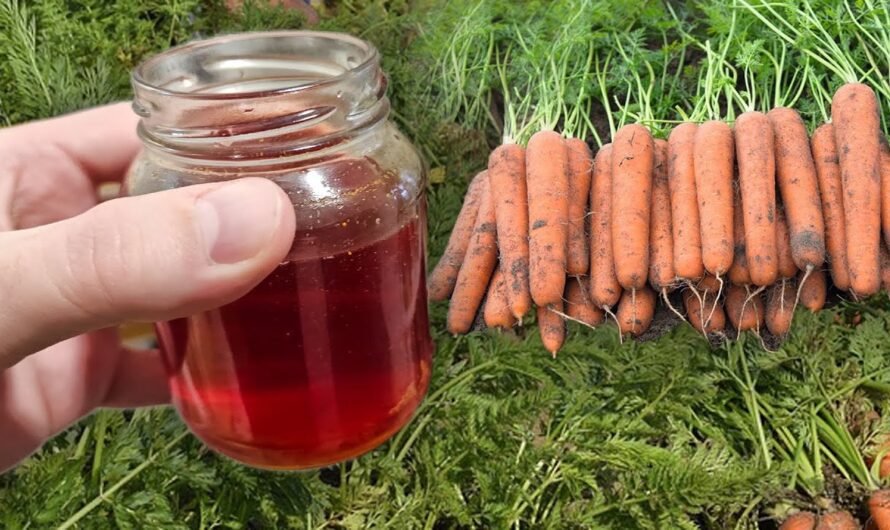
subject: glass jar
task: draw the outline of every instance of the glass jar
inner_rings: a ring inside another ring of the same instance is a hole
[[[222,308],[156,325],[167,368],[174,405],[191,430],[211,448],[247,465],[276,469],[313,469],[360,455],[383,443],[409,420],[429,386],[431,349],[425,287],[425,170],[416,150],[388,119],[389,105],[377,51],[370,44],[347,35],[320,32],[290,31],[233,35],[187,44],[152,57],[134,71],[135,110],[140,117],[139,132],[145,148],[131,168],[123,193],[134,195],[195,184],[259,175],[279,184],[292,200],[296,216],[295,240],[285,262],[246,296]]]

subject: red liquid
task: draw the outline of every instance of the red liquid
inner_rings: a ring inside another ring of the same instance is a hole
[[[390,236],[364,247],[329,257],[284,263],[246,296],[222,308],[184,319],[158,324],[159,335],[168,364],[174,403],[191,430],[213,449],[252,466],[279,469],[305,469],[328,465],[372,450],[400,429],[409,419],[427,390],[431,353],[424,275],[423,224],[417,217]]]

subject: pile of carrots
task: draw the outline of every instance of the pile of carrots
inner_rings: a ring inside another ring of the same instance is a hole
[[[728,324],[738,332],[766,328],[776,337],[788,333],[797,303],[815,312],[824,306],[829,286],[825,266],[835,287],[861,298],[890,287],[890,261],[881,237],[890,245],[890,152],[880,130],[879,104],[871,87],[853,82],[842,86],[832,98],[831,122],[818,127],[810,138],[800,114],[789,107],[741,114],[732,126],[720,121],[679,124],[664,141],[639,124],[624,125],[594,156],[585,141],[545,130],[533,134],[526,147],[507,142],[493,150],[487,168],[472,180],[443,256],[427,280],[431,300],[449,300],[448,327],[453,334],[467,333],[479,318],[492,328],[512,328],[535,306],[543,345],[555,356],[565,340],[565,319],[595,327],[611,316],[622,335],[641,336],[650,326],[659,300],[703,333],[725,333]],[[679,288],[683,307],[675,307],[668,294]]]

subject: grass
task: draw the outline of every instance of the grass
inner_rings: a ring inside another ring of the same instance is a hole
[[[213,528],[769,528],[791,508],[845,507],[861,514],[864,494],[881,483],[865,458],[888,432],[890,300],[881,295],[867,302],[843,302],[815,316],[799,311],[791,335],[777,352],[766,351],[753,335],[714,350],[686,325],[653,342],[620,344],[613,327],[592,331],[570,324],[568,343],[555,361],[543,351],[533,326],[513,335],[482,331],[455,338],[444,333],[445,304],[432,305],[432,327],[437,348],[430,392],[411,424],[383,447],[357,460],[317,472],[294,474],[253,471],[214,455],[194,440],[169,408],[98,412],[49,442],[41,452],[0,478],[0,526],[7,528]],[[342,0],[325,11],[321,27],[354,33],[372,40],[383,51],[397,121],[443,177],[429,188],[431,257],[441,253],[468,180],[505,134],[521,141],[538,125],[554,126],[601,144],[624,121],[645,120],[660,134],[686,116],[731,118],[742,110],[794,103],[811,126],[824,120],[832,91],[849,77],[865,77],[888,105],[886,8],[874,2],[821,1],[777,3],[754,1],[677,3],[576,0],[516,2],[505,0]],[[300,27],[299,17],[250,2],[241,13],[228,14],[218,2],[191,0],[53,0],[41,3],[0,0],[0,105],[0,118],[8,125],[128,96],[127,73],[142,57],[197,35],[273,27]]]

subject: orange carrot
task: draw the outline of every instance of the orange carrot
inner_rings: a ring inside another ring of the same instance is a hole
[[[566,298],[566,313],[569,317],[589,326],[594,327],[600,325],[604,319],[604,313],[601,308],[595,306],[589,296],[589,278],[585,276],[580,276],[568,279],[565,298]]]
[[[611,198],[612,176],[611,168],[612,144],[606,144],[597,153],[594,162],[594,172],[591,191],[590,250],[590,296],[595,305],[602,308],[615,306],[621,295],[621,288],[615,275],[613,255],[611,223],[612,202]]]
[[[759,294],[749,298],[749,291],[744,287],[736,285],[732,285],[727,289],[724,308],[727,316],[732,326],[740,332],[760,328],[764,320],[765,316],[763,300]]]
[[[794,277],[798,270],[793,258],[789,232],[783,208],[780,206],[776,211],[776,220],[775,224],[777,234],[776,239],[777,243],[778,267],[778,273],[779,279],[785,279]]]
[[[537,316],[540,334],[543,345],[551,354],[555,358],[565,339],[565,323],[561,314],[563,310],[563,303],[561,297],[560,300],[548,307],[543,307],[539,306],[537,309]]]
[[[489,159],[488,171],[497,222],[497,237],[502,265],[506,278],[507,293],[511,311],[515,318],[520,319],[531,309],[531,298],[529,288],[529,269],[528,212],[525,151],[522,147],[514,144],[504,144],[494,149]]]
[[[734,258],[728,273],[728,277],[731,283],[735,285],[747,285],[753,283],[746,251],[747,246],[743,211],[740,191],[737,187],[734,191],[733,213],[734,223],[733,229],[734,245]]]
[[[846,291],[850,289],[850,279],[847,266],[844,200],[838,154],[836,146],[833,124],[824,124],[815,130],[811,139],[811,147],[818,178],[826,234],[826,245],[833,283],[839,289]]]
[[[539,131],[532,136],[528,143],[526,155],[526,166],[529,219],[529,276],[531,296],[535,304],[542,307],[561,301],[565,288],[569,206],[568,191],[568,153],[562,137],[554,131]]]
[[[885,489],[876,491],[872,494],[868,502],[869,511],[873,522],[878,530],[890,530],[890,490]]]
[[[684,305],[687,313],[687,318],[689,322],[695,329],[704,334],[722,331],[725,327],[726,318],[722,302],[716,296],[716,292],[705,293],[701,295],[701,301],[691,289],[688,289],[683,292]],[[708,324],[703,326],[703,321]]]
[[[485,305],[483,312],[484,320],[487,327],[498,328],[510,328],[517,322],[510,309],[505,278],[501,268],[497,267],[492,277],[486,298]]]
[[[767,297],[767,302],[765,320],[767,327],[772,334],[778,336],[784,336],[790,329],[793,318],[793,313],[795,301],[795,292],[791,281],[787,280],[782,280],[769,289]]]
[[[734,160],[734,143],[731,129],[725,123],[717,121],[708,121],[698,127],[694,140],[694,165],[697,196],[701,227],[702,255],[705,270],[719,277],[728,271],[733,259],[733,196],[732,187]]]
[[[621,128],[616,134],[612,146],[612,195],[611,224],[615,274],[620,285],[626,290],[641,289],[647,282],[649,263],[649,231],[654,159],[654,144],[648,129],[638,124],[630,124]]]
[[[827,297],[827,286],[825,272],[821,269],[814,269],[808,276],[804,273],[799,273],[798,282],[803,282],[801,284],[799,298],[801,304],[812,312],[817,312],[823,308]]]
[[[654,141],[655,150],[650,225],[650,259],[649,280],[653,287],[659,291],[666,290],[674,284],[676,276],[674,271],[673,260],[672,217],[669,186],[667,174],[667,151],[668,143],[664,140],[659,139]]]
[[[879,137],[880,133],[879,107],[874,92],[865,84],[851,83],[840,87],[833,97],[831,109],[844,193],[845,228],[847,247],[847,263],[850,276],[851,289],[856,295],[865,296],[873,294],[880,288],[879,255],[881,198]]]
[[[745,112],[738,117],[735,123],[735,143],[738,168],[743,222],[741,226],[744,232],[741,238],[744,243],[744,251],[750,275],[750,283],[759,286],[770,285],[776,281],[778,272],[775,221],[776,200],[775,191],[775,153],[773,129],[767,116],[759,112]],[[735,260],[739,260],[737,246]],[[737,234],[735,238],[737,245],[740,238]],[[740,226],[736,223],[734,230]]]
[[[483,180],[479,210],[474,228],[474,232],[459,272],[449,307],[447,319],[449,331],[454,334],[466,333],[471,327],[497,264],[497,246],[494,209],[488,180]]]
[[[880,162],[881,186],[881,205],[882,209],[881,216],[883,234],[885,243],[890,245],[890,147],[882,134],[880,138],[881,149]]]
[[[799,512],[787,518],[779,528],[779,530],[813,530],[817,522],[816,516],[810,512]]]
[[[590,150],[585,141],[575,138],[565,140],[568,152],[569,176],[569,215],[567,261],[567,270],[570,275],[582,275],[588,273],[589,265],[589,257],[588,240],[586,229],[590,187],[592,175],[593,158]]]
[[[621,335],[631,334],[637,337],[649,329],[654,315],[656,303],[656,294],[652,289],[645,285],[641,288],[630,291],[624,291],[618,305],[616,317]]]
[[[889,294],[890,294],[890,255],[885,244],[881,244],[880,247],[880,259],[881,281],[883,290]]]
[[[815,530],[857,530],[860,528],[857,522],[849,512],[845,511],[837,511],[821,515]]]
[[[472,180],[464,198],[463,204],[454,225],[445,250],[435,268],[430,274],[427,282],[429,299],[435,301],[447,300],[451,295],[472,236],[479,206],[483,181],[488,179],[488,171],[482,171]]]
[[[670,193],[674,269],[677,277],[682,279],[693,280],[700,278],[704,272],[702,256],[701,234],[693,157],[693,146],[697,125],[693,123],[683,123],[672,130],[668,142],[668,177]]]

